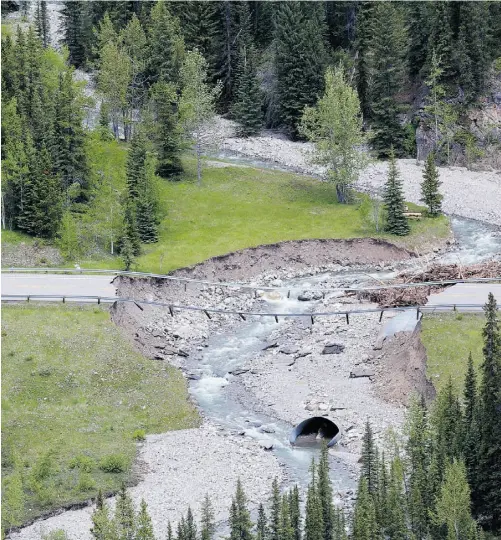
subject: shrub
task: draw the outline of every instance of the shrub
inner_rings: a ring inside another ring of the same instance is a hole
[[[69,462],[69,469],[77,469],[81,471],[81,472],[90,473],[93,469],[95,465],[95,461],[91,457],[84,455],[78,455]]]
[[[103,471],[109,473],[118,473],[123,472],[127,469],[129,464],[127,456],[123,454],[111,454],[104,457],[100,462],[99,468]]]
[[[54,472],[54,468],[53,453],[49,451],[38,459],[35,464],[32,470],[32,475],[35,480],[39,482],[44,480],[48,478]]]
[[[42,536],[42,540],[69,540],[67,534],[64,530],[60,529],[56,530],[54,530],[47,533]]]
[[[79,479],[78,483],[77,488],[79,492],[86,492],[95,489],[95,483],[93,478],[88,474],[84,472],[79,475]]]
[[[145,431],[142,429],[138,429],[134,431],[132,438],[137,441],[144,441],[146,438]]]

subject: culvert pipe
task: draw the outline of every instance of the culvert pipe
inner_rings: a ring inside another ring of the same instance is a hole
[[[302,436],[316,435],[316,438],[326,439],[328,448],[334,445],[340,440],[341,432],[339,426],[331,420],[325,417],[312,417],[303,421],[293,428],[288,439],[292,445],[296,444],[297,439]]]

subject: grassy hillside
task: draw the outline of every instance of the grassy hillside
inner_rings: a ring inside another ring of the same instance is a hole
[[[462,388],[465,376],[468,356],[471,350],[474,362],[477,367],[482,363],[482,348],[483,344],[481,334],[486,318],[481,314],[459,314],[445,313],[441,314],[425,315],[422,321],[422,334],[421,338],[427,352],[427,372],[428,376],[435,386],[438,389],[447,382],[450,375],[458,390]]]
[[[116,490],[123,479],[129,479],[136,448],[135,432],[140,439],[142,433],[158,433],[197,426],[198,416],[193,406],[188,402],[186,384],[180,372],[164,363],[147,359],[136,352],[111,322],[107,311],[90,307],[53,305],[49,306],[3,306],[2,321],[2,476],[2,520],[4,525],[21,523],[43,512],[67,503],[80,501],[96,495],[96,486],[106,490]]]
[[[166,272],[202,261],[210,257],[249,247],[286,240],[316,238],[346,238],[377,236],[364,228],[356,205],[338,205],[334,186],[309,177],[278,171],[236,166],[222,163],[204,168],[202,187],[197,186],[195,164],[191,157],[184,157],[186,173],[182,182],[173,182],[157,179],[157,195],[160,205],[161,221],[159,243],[143,247],[143,254],[137,259],[137,269],[145,271]],[[109,254],[105,230],[110,226],[110,215],[116,215],[117,210],[112,208],[125,191],[125,166],[127,147],[114,141],[105,142],[90,136],[88,146],[95,198],[90,210],[79,218],[79,244],[87,254],[67,262],[79,262],[82,267],[103,268],[121,268],[121,260]],[[449,235],[449,223],[446,217],[412,222],[412,235],[402,238],[378,235],[402,246],[421,251],[425,245]],[[6,241],[23,239],[9,234]],[[100,237],[102,241],[96,243],[93,239]],[[410,204],[411,209],[418,208]]]

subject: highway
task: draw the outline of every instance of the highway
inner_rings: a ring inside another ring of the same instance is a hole
[[[1,283],[1,294],[6,301],[10,295],[56,295],[60,297],[66,295],[116,297],[116,287],[110,282],[115,278],[111,276],[66,275],[54,274],[2,274]],[[92,302],[96,302],[95,298]]]

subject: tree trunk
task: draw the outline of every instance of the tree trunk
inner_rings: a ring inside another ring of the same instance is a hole
[[[202,165],[201,162],[201,147],[200,142],[198,139],[196,145],[197,165],[197,173],[198,185],[201,186]]]

